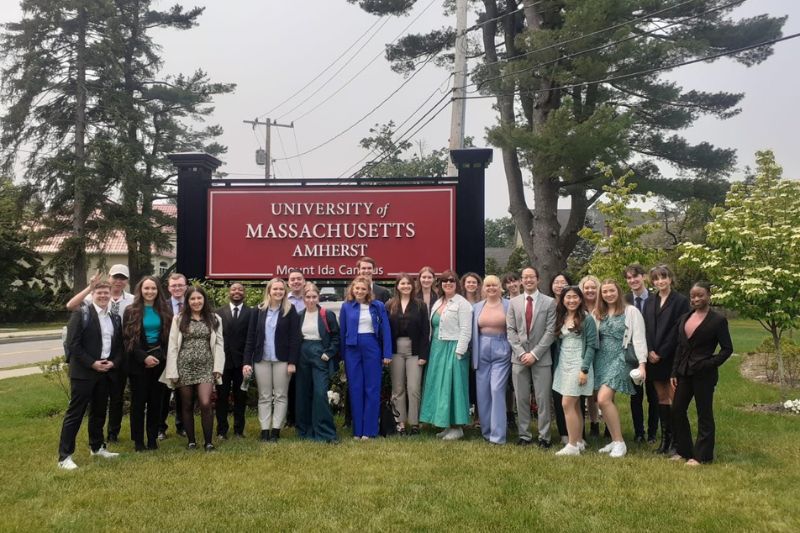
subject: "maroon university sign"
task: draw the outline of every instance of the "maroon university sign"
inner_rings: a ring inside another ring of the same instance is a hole
[[[438,272],[456,266],[456,190],[455,186],[443,186],[363,187],[209,188],[208,193],[208,220],[206,277],[214,279],[262,279],[286,275],[291,268],[298,268],[311,279],[351,279],[356,272],[355,261],[362,256],[372,256],[378,263],[377,277],[393,277],[402,272],[417,272],[422,265],[430,265]]]

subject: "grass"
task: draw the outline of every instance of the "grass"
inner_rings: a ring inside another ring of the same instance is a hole
[[[733,357],[722,369],[716,400],[717,430],[717,463],[694,470],[652,455],[647,446],[632,446],[628,456],[618,461],[591,452],[576,458],[554,458],[553,451],[485,444],[473,430],[465,441],[444,443],[427,433],[417,438],[354,442],[342,433],[343,442],[336,446],[298,442],[289,430],[278,445],[262,445],[253,438],[258,432],[254,413],[248,413],[247,440],[220,443],[217,454],[184,451],[185,440],[171,436],[157,452],[136,455],[127,439],[114,448],[124,454],[116,460],[92,460],[87,452],[85,424],[81,429],[75,458],[81,469],[72,473],[55,469],[57,443],[66,399],[58,387],[37,375],[0,381],[0,504],[4,530],[85,530],[152,531],[164,529],[199,530],[410,530],[669,531],[722,530],[797,531],[800,527],[797,508],[797,488],[800,484],[800,418],[791,415],[754,413],[742,408],[750,404],[778,401],[777,389],[745,381],[738,373],[739,357]],[[744,323],[732,326],[736,348],[761,341]],[[631,432],[626,400],[620,402],[627,440]]]

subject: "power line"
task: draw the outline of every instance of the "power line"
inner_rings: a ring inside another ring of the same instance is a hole
[[[656,29],[629,36],[621,39],[591,48],[582,50],[561,56],[551,60],[539,63],[529,67],[476,82],[469,83],[466,87],[475,86],[476,90],[470,92],[474,94],[480,90],[482,86],[490,82],[512,77],[522,73],[532,71],[544,66],[552,65],[564,60],[569,59],[583,55],[587,53],[597,52],[620,44],[656,33],[670,27],[682,24],[692,19],[704,16],[712,12],[732,7],[738,4],[742,4],[745,0],[735,0],[726,4],[712,8],[703,12],[656,28]],[[547,49],[547,46],[545,48],[534,50],[513,58],[515,59]],[[496,61],[485,65],[492,65],[502,61]],[[510,60],[503,60],[509,63]]]
[[[425,61],[421,67],[417,69],[398,87],[394,90],[380,102],[366,113],[346,128],[325,141],[307,150],[281,159],[290,159],[306,155],[326,145],[340,137],[362,122],[384,105],[410,82],[437,54],[433,54]]]
[[[583,87],[588,85],[606,83],[614,81],[639,77],[644,75],[666,70],[670,70],[697,63],[708,61],[722,57],[733,55],[756,48],[770,45],[800,37],[800,33],[795,33],[790,35],[761,42],[750,45],[733,50],[718,53],[707,56],[686,61],[643,70],[631,73],[608,77],[601,79],[554,87],[550,89],[544,89],[525,91],[529,95],[545,92]],[[465,96],[464,99],[475,99],[494,98],[500,96],[517,96],[516,92],[508,94],[500,94],[473,96]]]
[[[295,128],[292,128],[292,131],[294,138],[295,151],[298,152],[300,151]],[[302,157],[298,157],[298,162],[300,167],[301,177],[305,178],[305,175],[302,162]]]
[[[633,23],[640,22],[688,4],[696,2],[696,0],[686,0],[678,4],[626,21],[585,34],[580,35],[566,40],[553,43],[549,45],[514,56],[513,59],[527,56],[587,38],[607,32],[611,30],[626,26]],[[510,61],[506,59],[499,60],[483,64],[484,67]],[[741,3],[746,0],[741,0],[733,3]]]
[[[284,156],[284,160],[289,172],[289,176],[295,176],[295,174],[288,159],[285,159],[287,153],[285,149],[281,134],[280,133],[280,129],[275,129],[278,136],[281,151]]]
[[[377,54],[367,63],[356,72],[356,73],[334,92],[313,107],[294,119],[295,123],[308,115],[329,101],[356,79],[362,75],[374,62],[383,57],[385,51],[383,49]],[[393,44],[425,13],[437,0],[432,0],[428,5],[424,7],[422,11],[391,40],[389,44]],[[303,102],[290,110],[278,117],[279,119],[284,117],[302,105]],[[317,93],[315,91],[309,98]],[[442,50],[440,49],[437,54]],[[341,68],[337,73],[341,71]]]
[[[278,119],[281,119],[299,108],[312,98],[318,94],[334,80],[361,52],[366,46],[380,31],[386,23],[391,19],[385,18],[383,23],[368,40],[364,42],[362,46],[330,77],[319,87],[313,91],[310,95],[290,109],[279,116]],[[296,119],[294,120],[299,120],[302,116]],[[334,94],[343,88],[343,87],[334,93]],[[323,100],[324,104],[327,100]]]
[[[298,95],[318,79],[331,68],[343,57],[366,35],[381,21],[381,18],[377,18],[367,30],[363,33],[343,52],[318,74],[314,77],[301,88],[275,106],[259,116],[259,118],[263,117],[273,112]],[[388,17],[384,19],[384,25],[389,19]]]

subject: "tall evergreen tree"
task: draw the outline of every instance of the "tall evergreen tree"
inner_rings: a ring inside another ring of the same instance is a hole
[[[618,173],[633,169],[639,192],[651,191],[673,200],[693,196],[719,203],[728,187],[724,179],[735,165],[735,152],[704,142],[692,145],[675,132],[690,127],[701,115],[725,119],[737,114],[744,94],[688,90],[660,76],[676,63],[744,50],[731,56],[747,67],[764,61],[772,52],[771,44],[762,44],[780,36],[785,19],[763,15],[733,21],[731,13],[743,0],[492,0],[470,1],[478,13],[479,42],[471,43],[480,50],[482,63],[472,71],[469,96],[493,98],[500,119],[489,132],[489,141],[502,149],[511,213],[527,251],[546,279],[562,269],[576,244],[589,207],[601,196],[610,179],[596,171],[597,163],[612,165]],[[433,53],[446,53],[453,45],[454,30],[440,28],[427,34],[407,36],[387,48],[387,56],[396,70],[403,72],[416,67],[416,58]],[[374,14],[407,13],[416,2],[412,0],[347,0]],[[557,219],[558,200],[563,197],[571,198],[571,216],[562,228]],[[530,173],[535,202],[532,210],[525,200],[524,173]],[[666,179],[658,165],[669,165],[687,178]],[[452,10],[452,0],[442,2]]]
[[[8,107],[0,126],[1,169],[10,175],[19,158],[25,162],[25,179],[36,186],[36,191],[51,206],[44,223],[54,233],[72,230],[55,260],[56,264],[69,263],[72,279],[81,286],[86,280],[87,261],[85,252],[88,242],[90,214],[108,190],[109,184],[99,180],[91,162],[94,136],[97,132],[94,122],[99,114],[97,81],[103,68],[114,60],[107,45],[105,20],[113,13],[109,0],[22,0],[23,20],[6,24],[0,42],[0,55],[6,58],[2,71],[0,98]]]

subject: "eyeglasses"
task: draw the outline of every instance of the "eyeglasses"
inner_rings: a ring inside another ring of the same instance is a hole
[[[440,280],[440,283],[444,284],[445,283],[455,283],[457,279],[453,278],[445,278]]]

